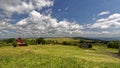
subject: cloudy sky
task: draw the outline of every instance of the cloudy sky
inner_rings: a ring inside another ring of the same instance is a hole
[[[77,37],[75,36],[84,37],[120,37],[120,0],[0,0],[0,38],[22,37]]]

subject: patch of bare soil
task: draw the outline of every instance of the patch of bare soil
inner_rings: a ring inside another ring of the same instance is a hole
[[[113,57],[118,58],[120,59],[120,55],[118,53],[114,53],[104,50],[98,50],[109,55]]]

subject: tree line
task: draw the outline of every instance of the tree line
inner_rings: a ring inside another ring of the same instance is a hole
[[[107,44],[105,45],[109,48],[114,48],[118,49],[119,48],[118,45],[118,41],[102,41],[98,40],[100,41],[92,40],[81,40],[81,39],[77,42],[72,41],[74,42],[68,41],[64,41],[60,42],[55,40],[46,40],[43,38],[34,38],[32,39],[23,39],[26,44],[29,45],[38,45],[39,44],[43,45],[48,44],[55,44],[68,45],[80,46],[82,42],[83,43],[92,43],[90,44],[99,43]],[[16,46],[16,40],[18,39],[12,38],[8,39],[6,39],[0,40],[0,47],[5,46]]]

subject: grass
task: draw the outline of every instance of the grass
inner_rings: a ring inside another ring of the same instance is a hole
[[[118,49],[112,48],[107,48],[107,46],[105,44],[97,43],[92,45],[94,45],[94,48],[101,50],[105,50],[113,53],[117,53],[118,51]]]
[[[97,51],[98,46],[96,46],[92,47],[95,49],[82,49],[78,47],[74,46],[70,46],[56,45],[36,45],[38,46],[33,45],[32,46],[20,47],[12,48],[14,47],[1,47],[0,50],[0,68],[119,68],[120,66],[120,59],[115,58],[108,55],[99,51],[98,49]]]
[[[71,42],[79,42],[79,40],[75,40],[72,38],[45,38],[45,40],[49,40],[58,41],[60,43],[64,42],[62,41]]]

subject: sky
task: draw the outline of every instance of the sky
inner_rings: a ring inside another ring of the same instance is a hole
[[[120,37],[120,0],[0,0],[0,38],[8,38],[27,37]]]

